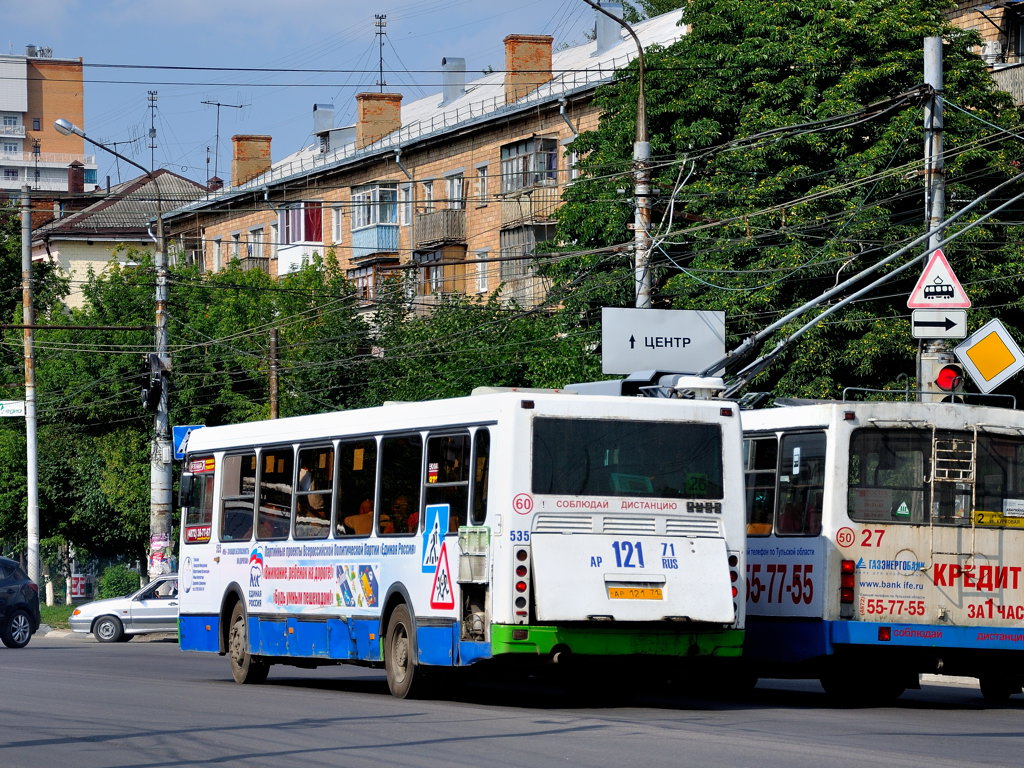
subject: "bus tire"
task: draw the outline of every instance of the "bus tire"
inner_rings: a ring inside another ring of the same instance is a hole
[[[228,652],[232,675],[235,682],[241,684],[258,684],[264,682],[267,678],[270,664],[260,658],[252,655],[249,651],[247,632],[247,621],[245,608],[242,603],[238,601],[233,608],[229,625]]]
[[[387,680],[390,691],[397,698],[411,698],[423,693],[425,670],[418,665],[415,658],[414,627],[408,607],[401,603],[394,610],[389,618],[385,640],[384,657]]]
[[[979,685],[982,696],[986,702],[994,704],[1003,704],[1007,702],[1012,694],[1021,692],[1021,686],[1004,676],[992,675],[979,676]]]

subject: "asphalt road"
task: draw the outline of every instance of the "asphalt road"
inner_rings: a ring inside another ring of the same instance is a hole
[[[834,708],[814,682],[762,681],[753,692],[735,701],[700,698],[662,689],[647,690],[628,700],[610,691],[583,701],[548,683],[529,679],[470,685],[440,701],[401,701],[389,696],[382,671],[347,666],[306,670],[275,666],[266,685],[241,687],[231,681],[226,660],[214,655],[180,652],[173,638],[139,639],[120,644],[98,644],[90,636],[36,636],[25,650],[0,649],[0,765],[9,768],[216,766],[403,766],[514,766],[518,768],[556,766],[664,766],[790,768],[830,766],[935,766],[1020,766],[1024,760],[1023,695],[1004,707],[988,707],[974,686],[926,684],[921,691],[909,691],[892,706],[857,709]]]

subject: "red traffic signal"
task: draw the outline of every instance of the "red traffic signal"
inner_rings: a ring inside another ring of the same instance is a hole
[[[948,392],[956,392],[962,390],[965,382],[965,375],[962,366],[955,364],[947,364],[940,369],[935,380],[935,384],[940,390]]]

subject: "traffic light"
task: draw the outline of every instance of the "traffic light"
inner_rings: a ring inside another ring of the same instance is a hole
[[[941,391],[951,393],[943,398],[941,402],[963,402],[963,398],[956,394],[962,392],[966,379],[963,367],[957,363],[947,363],[940,368],[935,379],[935,384]]]
[[[144,382],[141,391],[141,399],[143,407],[148,410],[156,410],[161,398],[165,383],[166,370],[162,363],[158,354],[149,352],[144,358],[143,365]]]

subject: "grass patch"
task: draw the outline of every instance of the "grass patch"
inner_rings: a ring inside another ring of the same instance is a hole
[[[49,626],[54,629],[69,629],[68,620],[75,606],[71,605],[64,605],[48,606],[42,603],[40,606],[41,622]]]

